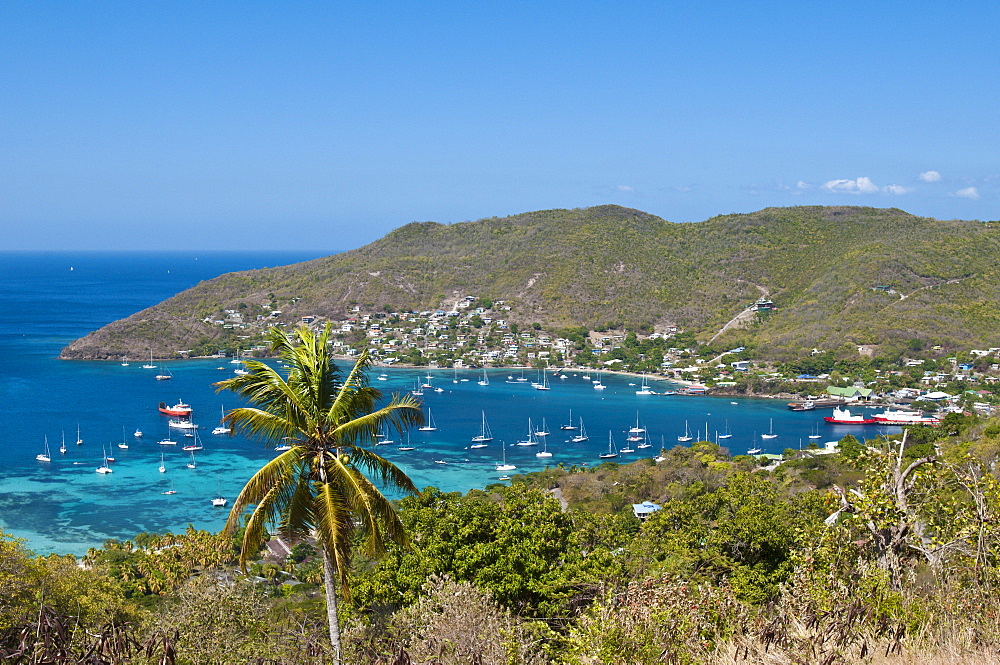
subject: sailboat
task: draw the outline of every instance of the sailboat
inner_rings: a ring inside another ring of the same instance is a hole
[[[481,386],[488,386],[489,384],[489,380],[486,369],[484,367],[483,372],[483,377],[480,381],[476,382]]]
[[[191,451],[190,456],[191,456],[191,460],[186,466],[190,469],[195,469],[196,467],[196,463],[194,453],[195,452]]]
[[[732,437],[728,423],[727,419],[724,433],[716,435],[718,439],[727,439]]]
[[[579,420],[579,434],[571,437],[570,442],[575,443],[579,443],[588,441],[590,439],[586,433],[584,422],[581,417]]]
[[[779,436],[773,433],[773,417],[770,420],[770,428],[769,433],[760,435],[762,439],[773,439]]]
[[[219,482],[219,487],[218,496],[210,501],[214,507],[225,507],[227,504],[227,499],[222,496],[221,489],[221,479]]]
[[[643,449],[648,448],[652,446],[649,442],[648,433],[644,432],[644,437],[643,442],[638,444],[636,448]]]
[[[552,457],[552,453],[547,450],[547,439],[545,439],[544,444],[543,451],[536,452],[536,457],[541,458],[548,458]]]
[[[754,455],[759,454],[762,450],[757,444],[757,434],[755,431],[754,436],[754,447],[749,449],[747,452],[748,455]]]
[[[61,445],[59,450],[61,454],[65,454],[67,452],[67,448],[65,442],[65,433],[63,430],[62,435],[62,440]]]
[[[198,433],[195,429],[194,434],[195,442],[192,444],[186,445],[181,448],[185,451],[192,451],[199,450],[203,449],[203,444]]]
[[[458,368],[457,365],[453,367],[454,371],[453,379],[453,383],[459,383],[459,381],[457,371]]]
[[[420,386],[421,388],[432,389],[433,387],[432,383],[431,383],[433,376],[429,374],[425,376],[426,381]]]
[[[547,430],[547,426],[544,416],[542,424],[541,429],[535,431],[535,435],[539,437],[547,437],[550,433],[548,429]]]
[[[44,438],[44,452],[36,455],[36,460],[44,462],[50,462],[51,460],[49,446],[46,435]]]
[[[134,431],[133,436],[136,438],[142,438],[143,434],[142,430],[138,428]]]
[[[603,385],[601,379],[600,374],[598,374],[598,378],[593,381],[593,388],[597,390],[603,390],[607,387]]]
[[[527,439],[516,442],[516,446],[534,446],[538,445],[538,442],[535,438],[535,434],[530,417],[529,416],[528,423],[528,434]]]
[[[125,367],[129,366],[129,364],[127,360],[127,356],[123,356],[123,360],[122,361],[121,366]]]
[[[507,463],[506,458],[506,447],[501,441],[501,445],[503,456],[503,460],[501,464],[496,465],[495,470],[498,471],[506,471],[515,470],[517,467],[514,465]]]
[[[158,468],[159,473],[165,473],[166,471],[165,463],[164,459],[164,455],[161,451],[161,463]]]
[[[694,438],[690,434],[688,423],[687,419],[685,422],[685,435],[677,437],[678,442],[687,442],[692,440]]]
[[[412,395],[417,396],[423,396],[423,390],[419,383],[419,380],[414,380],[414,389],[410,391]]]
[[[409,433],[407,430],[406,435],[406,439],[405,443],[397,448],[400,451],[410,451],[414,450],[414,446],[410,445]]]
[[[395,442],[389,437],[388,426],[383,423],[382,431],[377,435],[378,440],[376,441],[376,445],[389,445]]]
[[[121,443],[117,444],[119,449],[128,449],[129,447],[127,443],[125,429],[123,425],[122,429],[123,433],[123,439]]]
[[[609,429],[609,448],[607,453],[600,453],[599,458],[603,459],[616,458],[618,455],[614,447],[612,433]]]
[[[641,436],[646,430],[642,427],[640,425],[639,413],[637,411],[636,425],[630,428],[628,431],[629,436],[627,437],[627,441],[633,441],[631,442],[641,441],[643,437]]]
[[[172,482],[171,480],[170,489],[167,490],[160,493],[163,495],[171,495],[176,494],[176,490],[175,490]]]
[[[816,424],[815,426],[814,424],[814,429],[813,433],[808,436],[809,439],[817,439],[821,438],[822,435],[819,434],[818,428],[818,424]]]
[[[570,408],[569,415],[569,423],[560,426],[560,430],[570,431],[574,431],[578,429],[577,427],[573,425],[572,420],[572,411]]]
[[[220,425],[215,427],[212,432],[213,435],[217,435],[228,434],[231,432],[231,428],[227,426],[223,421]],[[225,416],[224,406],[220,406],[222,419],[224,422]]]
[[[168,425],[168,433],[166,439],[161,439],[158,443],[161,445],[176,445],[176,441],[173,441],[170,437],[170,430]]]
[[[424,425],[418,428],[418,431],[436,431],[437,429],[431,410],[428,407],[427,414],[427,420]]]
[[[112,473],[113,471],[108,464],[109,460],[105,451],[102,446],[102,451],[104,454],[104,460],[102,465],[96,469],[97,473],[105,474]]]
[[[155,376],[155,380],[168,380],[172,379],[172,375],[168,367],[162,366],[160,370]]]
[[[471,449],[487,448],[487,442],[494,440],[485,417],[485,413],[483,410],[482,415],[482,420],[481,433],[478,435],[472,438],[473,445],[470,446]]]
[[[535,390],[540,390],[547,391],[551,389],[549,383],[547,375],[543,370],[542,375],[542,382],[534,384]]]
[[[83,441],[81,437],[79,423],[78,425],[78,429],[77,436],[76,445],[82,445]]]
[[[646,379],[643,375],[641,386],[639,390],[635,391],[635,394],[640,395],[649,395],[656,394],[650,389],[646,383]]]
[[[143,365],[142,368],[147,369],[155,369],[156,367],[153,363],[153,356],[151,348],[150,350],[149,359],[148,363]]]

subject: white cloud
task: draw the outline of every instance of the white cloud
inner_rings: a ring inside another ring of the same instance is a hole
[[[613,188],[621,192],[630,192],[628,193],[635,192],[634,187],[626,185],[618,185]]]
[[[915,188],[912,188],[894,184],[885,187],[884,190],[888,193],[896,195],[901,195],[913,192]]]
[[[930,183],[933,182],[937,182],[941,180],[941,176],[939,172],[931,170],[921,173],[918,177],[921,181]]]
[[[810,184],[803,181],[799,180],[796,185],[797,188],[801,190],[802,189],[811,189],[813,186]]]
[[[976,187],[967,187],[954,192],[954,196],[976,200],[980,198],[980,195]]]
[[[822,188],[832,192],[843,193],[852,193],[856,194],[863,193],[869,194],[876,193],[880,191],[879,187],[874,184],[870,178],[862,176],[855,180],[843,179],[832,180],[825,183]]]

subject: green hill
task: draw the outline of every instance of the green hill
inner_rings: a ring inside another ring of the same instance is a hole
[[[430,222],[409,224],[362,248],[300,264],[219,276],[70,344],[61,354],[67,358],[107,358],[144,355],[151,346],[157,356],[174,357],[177,350],[231,347],[238,333],[212,323],[227,310],[242,312],[246,321],[269,313],[265,305],[282,312],[273,319],[293,324],[306,314],[341,319],[353,312],[448,309],[467,294],[507,302],[509,320],[556,328],[576,326],[654,331],[674,324],[707,340],[756,299],[766,294],[778,309],[752,318],[750,328],[734,328],[721,336],[719,343],[753,343],[761,354],[788,358],[817,347],[852,355],[858,345],[875,345],[878,351],[900,349],[913,339],[950,348],[1000,346],[1000,246],[995,225],[974,221],[945,221],[913,216],[900,210],[851,207],[768,208],[754,213],[718,216],[700,223],[674,224],[643,212],[615,205],[582,209],[550,210],[448,225]]]

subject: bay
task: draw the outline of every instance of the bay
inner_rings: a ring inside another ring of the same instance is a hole
[[[0,282],[5,303],[0,345],[0,526],[36,552],[81,554],[110,538],[127,539],[142,531],[181,531],[188,525],[217,531],[225,522],[226,510],[212,507],[210,500],[220,493],[232,500],[249,476],[275,453],[259,441],[210,434],[222,411],[238,405],[232,394],[216,392],[213,383],[234,374],[228,358],[169,361],[172,380],[155,381],[155,371],[141,367],[148,359],[130,358],[126,367],[119,362],[60,361],[58,351],[74,339],[224,272],[287,264],[322,256],[323,252],[0,252]],[[422,397],[438,429],[409,432],[411,451],[399,451],[400,437],[376,450],[402,467],[418,485],[462,492],[496,482],[502,474],[494,469],[504,456],[520,473],[557,465],[596,466],[609,446],[609,434],[618,450],[626,445],[627,430],[637,424],[648,431],[650,447],[616,457],[618,464],[656,455],[662,446],[673,447],[687,426],[696,439],[711,438],[729,428],[734,436],[720,442],[737,455],[755,446],[772,453],[807,445],[817,424],[825,442],[848,434],[875,436],[874,430],[822,424],[822,412],[788,412],[783,401],[724,397],[635,395],[639,380],[630,376],[574,370],[549,378],[551,391],[534,390],[536,372],[504,369],[489,370],[489,386],[479,386],[482,370],[396,368],[372,372],[372,383],[387,393],[404,392],[432,378]],[[204,445],[190,469],[191,455],[180,448],[191,440],[171,431],[176,446],[156,443],[168,435],[167,417],[157,413],[157,403],[191,403]],[[484,449],[469,448],[485,413],[495,439]],[[590,438],[584,443],[567,442],[572,433],[558,429],[571,418],[575,425],[582,417]],[[528,436],[528,418],[536,431],[545,425],[550,433],[538,447],[513,445]],[[102,450],[114,454],[113,474],[94,473],[103,460]],[[36,461],[47,437],[52,462]],[[649,381],[656,392],[676,387],[664,381]],[[772,422],[777,439],[760,440]],[[599,377],[607,389],[595,390],[592,382]],[[535,457],[546,446],[551,458]],[[65,435],[67,453],[57,451]],[[161,454],[167,472],[159,473]],[[78,427],[83,444],[76,445]]]

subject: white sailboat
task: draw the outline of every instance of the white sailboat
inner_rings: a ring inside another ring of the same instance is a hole
[[[635,394],[640,395],[650,395],[655,394],[654,391],[650,390],[646,383],[646,379],[643,374],[641,386],[639,390],[635,391]]]
[[[165,473],[166,471],[164,455],[165,454],[161,452],[161,462],[157,470],[161,473]]]
[[[643,442],[638,444],[637,447],[639,449],[644,449],[648,448],[652,446],[649,442],[648,433],[644,432]]]
[[[808,436],[809,439],[817,439],[821,438],[822,435],[819,434],[818,428],[818,424],[817,423],[814,427],[813,433]]]
[[[219,482],[219,489],[217,497],[211,500],[212,505],[215,507],[225,507],[227,504],[227,499],[222,496],[221,489],[221,479]]]
[[[547,427],[546,421],[544,417],[543,418],[542,425],[540,429],[535,431],[535,435],[538,437],[547,437],[550,433]]]
[[[143,365],[142,368],[147,369],[155,369],[156,367],[153,363],[153,356],[151,348],[150,350],[149,359],[148,363]]]
[[[163,366],[158,373],[153,377],[157,380],[168,380],[172,379],[172,375],[168,367]]]
[[[36,456],[36,460],[44,462],[50,462],[51,460],[49,445],[47,439],[47,435],[45,435],[44,440],[44,451]]]
[[[382,430],[377,436],[376,445],[390,445],[395,442],[389,437],[388,426],[385,424],[383,424]]]
[[[530,417],[529,416],[528,423],[528,434],[526,440],[517,441],[516,444],[518,446],[537,446],[538,442],[535,438],[535,434]]]
[[[222,419],[222,423],[214,428],[212,432],[213,435],[219,435],[228,434],[231,432],[231,428],[227,426],[224,422],[225,416],[224,406],[220,406]]]
[[[755,431],[754,436],[754,447],[750,448],[747,452],[748,455],[754,455],[759,454],[762,450],[757,444],[757,434]]]
[[[543,451],[536,452],[536,457],[541,458],[548,458],[552,457],[552,453],[547,450],[547,439],[545,439],[543,443],[544,443]]]
[[[397,448],[400,451],[411,451],[415,449],[410,443],[408,430],[405,435],[406,439],[405,443]]]
[[[501,445],[503,456],[502,463],[495,466],[495,471],[507,471],[514,470],[518,467],[512,464],[508,464],[506,460],[506,447],[501,441]]]
[[[598,374],[598,378],[593,381],[593,388],[597,390],[604,390],[606,387],[601,380],[600,374]]]
[[[542,375],[542,382],[534,384],[535,389],[538,390],[548,391],[551,389],[549,383],[547,374],[543,370]]]
[[[127,442],[125,429],[123,425],[122,429],[123,435],[123,439],[121,443],[117,444],[118,448],[121,449],[128,449],[129,447]]]
[[[716,435],[718,439],[727,439],[732,437],[728,423],[727,419],[724,433]]]
[[[573,426],[572,417],[572,411],[570,408],[569,415],[569,423],[560,426],[560,430],[569,431],[574,431],[578,429],[574,424]]]
[[[424,425],[418,428],[418,431],[423,431],[427,432],[432,431],[436,431],[437,429],[430,407],[427,410],[427,420]]]
[[[80,430],[80,426],[78,423],[78,427],[76,445],[82,445],[83,441],[81,437]]]
[[[488,386],[489,384],[489,380],[486,369],[484,367],[483,372],[483,378],[476,383],[481,386]]]
[[[65,441],[65,433],[63,430],[62,434],[62,438],[61,445],[59,450],[61,454],[65,454],[67,451],[67,449]]]
[[[199,450],[203,449],[203,444],[196,430],[195,429],[194,436],[195,440],[193,444],[184,445],[182,449],[185,451],[192,451]]]
[[[586,433],[584,422],[581,417],[579,420],[579,434],[571,437],[570,442],[575,443],[580,443],[588,441],[589,437]]]
[[[609,430],[609,447],[607,453],[601,453],[598,458],[605,459],[616,458],[618,454],[614,447],[613,438],[611,430]]]
[[[686,419],[685,424],[685,434],[682,436],[678,436],[677,439],[678,442],[688,442],[693,440],[693,438],[690,434],[688,422]]]
[[[412,395],[417,396],[423,396],[423,390],[419,383],[419,380],[414,380],[414,389],[410,391]]]
[[[481,432],[479,435],[472,437],[473,444],[469,448],[476,449],[487,447],[487,443],[493,440],[492,434],[490,430],[489,426],[485,417],[485,413],[483,410],[482,415],[482,421]]]
[[[769,433],[760,435],[762,439],[772,439],[777,437],[778,435],[773,433],[773,417],[770,420],[770,426]]]
[[[138,428],[134,431],[133,436],[136,438],[142,438],[143,436],[143,432]]]
[[[105,474],[112,473],[113,471],[108,464],[109,460],[105,451],[102,446],[102,451],[104,454],[104,460],[102,465],[96,469],[96,473]]]
[[[190,462],[187,463],[187,468],[191,469],[195,469],[196,467],[196,462],[195,458],[194,453],[195,452],[191,451],[190,456]]]
[[[123,356],[123,360],[122,361],[121,366],[125,367],[129,366],[128,359],[127,361],[127,356]]]

